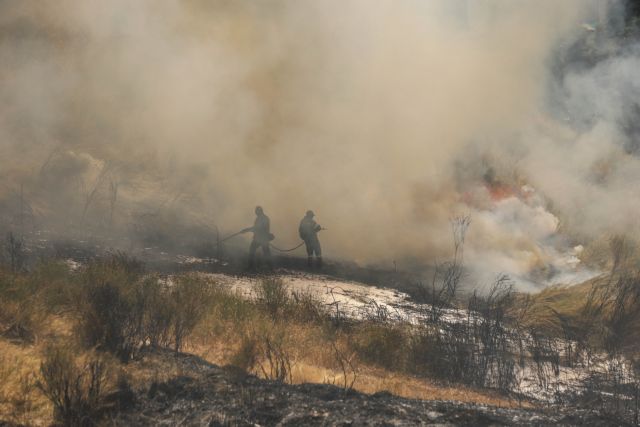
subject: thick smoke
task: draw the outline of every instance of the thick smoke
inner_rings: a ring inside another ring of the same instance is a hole
[[[472,215],[467,254],[472,266],[483,271],[523,274],[562,256],[563,248],[579,243],[558,236],[557,227],[566,224],[573,239],[586,239],[638,225],[630,222],[640,190],[628,184],[637,179],[636,133],[626,128],[637,94],[637,56],[632,49],[618,52],[592,66],[557,66],[557,57],[572,61],[565,49],[588,36],[584,23],[604,26],[622,3],[578,0],[556,1],[453,0],[431,1],[306,0],[236,1],[67,0],[55,2],[0,2],[0,29],[0,171],[5,223],[15,224],[16,199],[27,200],[33,223],[79,228],[92,226],[143,229],[159,215],[197,226],[208,224],[230,233],[251,223],[255,204],[264,206],[281,247],[297,241],[297,223],[308,208],[328,230],[321,236],[328,256],[383,263],[410,257],[429,263],[450,251],[449,218],[459,213]],[[510,188],[505,196],[492,194],[500,187]]]

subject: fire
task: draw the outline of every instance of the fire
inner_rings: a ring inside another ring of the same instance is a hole
[[[499,201],[508,198],[513,197],[517,197],[517,193],[512,186],[502,184],[498,184],[492,185],[486,184],[486,189],[488,190],[491,200],[495,201]]]

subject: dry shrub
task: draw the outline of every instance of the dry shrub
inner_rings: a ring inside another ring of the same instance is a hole
[[[328,318],[328,314],[325,305],[321,299],[311,292],[299,291],[295,291],[291,293],[290,304],[290,309],[291,315],[296,321],[304,323],[323,322]]]
[[[0,409],[7,407],[10,403],[11,398],[12,390],[9,389],[10,380],[12,376],[13,371],[13,367],[11,365],[11,361],[4,354],[0,353]]]
[[[256,302],[259,308],[268,314],[272,320],[285,319],[293,319],[302,323],[324,321],[327,316],[327,311],[323,302],[311,292],[299,291],[293,291],[279,278],[267,278],[260,281],[255,288]]]
[[[5,301],[0,304],[0,334],[9,339],[23,342],[32,343],[36,340],[37,336],[43,325],[46,316],[42,306],[37,298],[15,301]]]
[[[59,313],[68,310],[74,303],[78,299],[80,286],[67,264],[58,260],[43,260],[35,264],[33,268],[25,278],[28,288],[32,289],[31,294],[37,293],[44,310],[48,313]]]
[[[257,365],[259,356],[259,343],[255,336],[246,333],[241,340],[239,348],[231,357],[231,365],[241,369],[243,371],[248,373],[254,371]]]
[[[177,351],[181,351],[185,340],[204,316],[212,304],[214,284],[196,275],[177,276],[172,281],[162,280],[158,276],[149,275],[143,276],[144,269],[139,262],[122,254],[104,260],[95,262],[89,266],[83,274],[84,291],[78,309],[80,316],[80,335],[85,346],[111,352],[124,361],[131,360],[145,345],[160,346],[171,346]]]
[[[68,426],[94,426],[107,409],[105,403],[105,396],[110,387],[110,375],[108,365],[103,358],[96,356],[85,358],[78,358],[70,348],[62,346],[50,346],[45,351],[43,361],[40,368],[40,378],[36,385],[51,402],[54,408],[54,419]]]
[[[271,323],[264,325],[259,325],[260,330],[252,330],[244,334],[239,348],[230,359],[232,365],[249,373],[260,375],[267,379],[286,382],[292,382],[292,369],[295,363],[291,350],[293,346],[289,339],[287,325]]]
[[[23,423],[27,420],[27,415],[31,410],[33,400],[32,397],[35,386],[34,376],[31,373],[15,374],[17,360],[11,360],[0,353],[0,413],[10,417],[13,422],[19,423]],[[0,419],[0,424],[4,420]],[[16,375],[18,377],[16,382]]]
[[[330,384],[339,386],[346,392],[351,391],[353,388],[358,376],[358,371],[356,365],[356,352],[351,350],[348,345],[343,348],[334,340],[330,340],[329,343],[332,349],[332,353],[334,360],[334,364],[333,368],[338,370],[342,375],[342,379],[335,375],[330,378],[326,378],[324,382]]]
[[[215,300],[215,283],[194,274],[175,276],[170,283],[160,281],[157,277],[150,277],[141,282],[141,292],[144,296],[143,333],[146,340],[153,346],[172,346],[176,352],[182,350],[185,340],[213,308],[213,304]]]
[[[117,284],[106,282],[91,284],[86,289],[85,298],[81,307],[80,334],[83,343],[88,347],[93,347],[113,353],[123,361],[127,361],[134,356],[144,343],[143,339],[144,301],[139,298],[143,295],[133,292],[129,292]]]
[[[87,347],[111,352],[123,361],[127,361],[134,357],[145,344],[148,338],[155,343],[159,341],[158,336],[163,334],[158,330],[159,319],[155,319],[154,328],[149,329],[149,316],[153,307],[161,307],[165,301],[160,299],[161,289],[156,276],[143,277],[144,269],[139,262],[123,254],[117,254],[104,259],[96,260],[88,265],[79,278],[83,290],[76,306],[79,317],[79,336],[83,344]]]
[[[34,408],[34,395],[36,391],[36,375],[30,372],[21,374],[18,380],[17,388],[11,396],[10,403],[13,408],[13,418],[19,423],[24,424],[28,424],[29,416]]]
[[[406,349],[406,336],[404,332],[401,328],[383,324],[367,324],[365,323],[354,331],[354,337],[353,346],[358,356],[361,360],[375,364],[381,367],[393,370],[400,370],[403,366],[404,349]]]
[[[256,300],[259,306],[263,308],[274,320],[283,316],[286,312],[290,303],[290,295],[288,286],[279,278],[267,278],[260,281],[255,288]]]
[[[50,405],[36,387],[37,374],[40,358],[35,346],[18,344],[12,344],[6,341],[0,340],[0,426],[2,421],[9,422],[9,425],[38,425],[46,420],[50,420]]]
[[[609,274],[593,281],[585,302],[580,311],[575,325],[570,331],[570,337],[576,341],[587,361],[601,353],[607,354],[606,369],[602,372],[592,372],[584,382],[584,392],[576,399],[581,404],[599,407],[601,411],[621,420],[637,425],[640,417],[640,365],[637,358],[640,323],[640,267],[638,263],[638,247],[624,236],[615,236],[610,239],[611,267]]]
[[[260,314],[255,303],[240,294],[219,288],[214,288],[214,292],[213,313],[218,319],[231,321],[235,326],[251,320]]]
[[[196,275],[177,276],[174,286],[170,288],[168,296],[173,308],[173,318],[172,327],[175,351],[180,351],[186,338],[190,335],[198,323],[203,319],[207,312],[211,307],[214,296],[213,288],[214,284]]]
[[[18,273],[12,273],[5,271],[0,271],[0,334],[10,339],[28,342],[34,342],[46,318],[47,310],[43,303],[42,292],[29,278],[28,274]]]
[[[640,324],[640,269],[632,262],[631,255],[633,249],[623,237],[612,238],[611,245],[613,263],[612,270],[608,276],[594,283],[582,309],[580,323],[583,336],[578,337],[594,345],[603,347],[609,353],[614,356],[623,353],[635,353],[640,348],[637,344],[639,336],[638,332]]]
[[[287,331],[286,328],[274,328],[273,330],[262,333],[259,339],[259,350],[260,357],[257,361],[261,371],[266,379],[292,383],[292,370],[293,362],[291,354],[287,347],[286,338]]]

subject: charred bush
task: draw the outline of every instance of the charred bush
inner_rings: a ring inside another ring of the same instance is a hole
[[[470,216],[462,216],[451,219],[451,223],[454,247],[452,259],[442,264],[436,264],[432,279],[430,284],[418,283],[417,288],[418,294],[424,302],[428,303],[428,309],[426,314],[430,317],[431,322],[438,322],[443,314],[445,309],[451,307],[455,299],[464,271],[463,267],[464,261],[464,241],[470,222]]]
[[[171,345],[172,341],[172,327],[175,317],[174,302],[170,297],[164,283],[155,276],[150,276],[139,283],[139,293],[141,298],[144,302],[143,327],[143,333],[145,341],[152,347],[167,347]]]
[[[443,329],[428,325],[422,325],[411,337],[409,352],[409,370],[416,374],[455,383],[475,384],[477,373],[474,369],[473,348],[464,329],[455,327]]]
[[[128,378],[124,372],[119,372],[115,385],[115,389],[111,394],[106,395],[105,400],[109,404],[113,406],[115,410],[120,411],[129,409],[133,407],[137,401],[136,394],[131,385]]]
[[[417,328],[411,337],[409,352],[409,365],[414,372],[447,381],[471,385],[478,387],[489,387],[504,390],[510,390],[516,381],[515,373],[517,360],[514,352],[512,330],[506,325],[506,312],[512,300],[512,285],[506,276],[500,276],[484,296],[474,293],[469,302],[467,320],[458,322],[434,321],[433,316],[426,316],[424,323]]]
[[[544,389],[548,389],[550,385],[550,379],[559,377],[560,371],[560,353],[557,344],[555,340],[535,330],[530,330],[528,337],[530,342],[527,349],[533,365],[535,375],[540,386]]]
[[[9,232],[6,237],[4,246],[4,250],[8,266],[13,273],[17,273],[25,269],[27,258],[27,254],[24,241],[22,238],[18,237],[11,232]]]
[[[469,318],[467,324],[474,347],[474,357],[476,361],[478,376],[476,385],[488,386],[506,390],[510,388],[515,381],[515,363],[512,346],[513,340],[512,331],[507,324],[507,313],[513,301],[513,284],[507,276],[500,275],[483,298],[475,293],[469,301]]]

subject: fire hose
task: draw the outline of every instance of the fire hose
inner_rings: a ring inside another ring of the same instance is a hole
[[[276,251],[283,252],[291,252],[299,248],[305,244],[305,241],[303,241],[296,246],[290,249],[283,249],[279,248],[271,243],[269,244],[271,248],[275,249]],[[326,228],[320,228],[316,231],[319,231],[326,230]]]
[[[299,248],[305,244],[304,240],[296,246],[292,248],[288,249],[283,249],[276,246],[269,242],[269,246],[277,251],[282,252],[291,252]],[[226,237],[219,241],[218,244],[237,236],[246,232],[245,230],[240,230],[242,231],[237,232]],[[321,230],[325,230],[327,229],[322,228]]]
[[[303,241],[294,247],[289,249],[283,249],[276,246],[269,242],[269,246],[277,251],[282,252],[291,252],[299,248],[306,243]],[[246,232],[244,229],[240,231],[232,234],[224,238],[217,242],[217,246],[218,245],[230,239]]]
[[[270,243],[270,247],[280,252],[291,252],[299,248],[306,243],[303,240],[301,243],[294,247],[290,249],[282,249]]]

